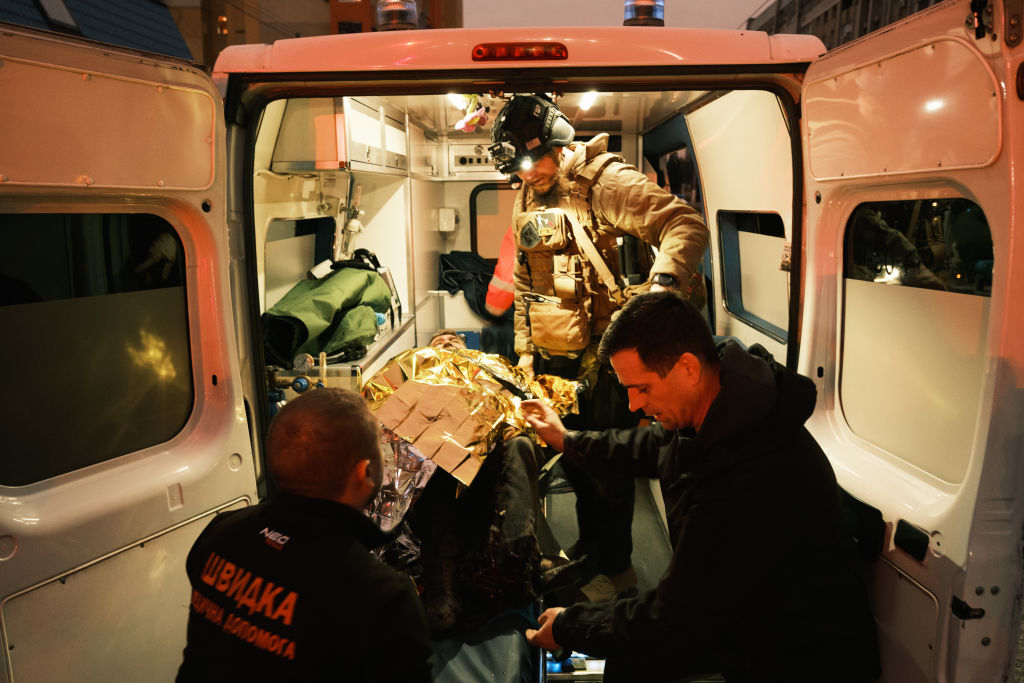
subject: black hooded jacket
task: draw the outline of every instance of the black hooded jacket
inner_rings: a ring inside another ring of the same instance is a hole
[[[425,617],[413,583],[370,555],[369,549],[383,544],[389,538],[358,510],[337,502],[282,493],[259,505],[217,515],[200,535],[186,559],[186,569],[193,588],[184,660],[175,679],[180,683],[202,681],[430,681],[430,648]]]
[[[610,666],[617,656],[660,658],[670,666],[681,661],[698,661],[724,674],[729,682],[820,681],[859,683],[876,680],[879,672],[876,636],[865,590],[857,577],[850,539],[843,529],[838,486],[830,463],[803,424],[813,411],[817,393],[812,381],[777,364],[759,344],[746,351],[733,341],[719,344],[721,391],[711,405],[699,432],[669,432],[659,425],[606,432],[569,432],[565,444],[565,457],[608,470],[627,462],[635,475],[659,478],[665,503],[673,557],[657,587],[634,598],[602,603],[579,603],[568,608],[554,621],[553,636],[564,647],[608,658]]]

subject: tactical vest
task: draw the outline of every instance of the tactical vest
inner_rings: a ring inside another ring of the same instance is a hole
[[[624,161],[619,155],[605,152],[606,135],[602,134],[583,146],[585,150],[584,166],[570,176],[570,190],[556,205],[526,210],[526,191],[520,192],[513,218],[513,226],[520,263],[528,268],[531,291],[522,293],[532,342],[543,353],[576,357],[607,327],[611,316],[636,289],[648,289],[648,283],[625,288],[625,293],[610,290],[580,243],[571,224],[570,215],[589,238],[610,274],[621,287],[618,242],[621,236],[606,230],[600,230],[591,206],[592,186],[611,163]],[[654,259],[650,247],[641,243],[646,248],[637,250],[642,256],[637,266],[644,282]]]

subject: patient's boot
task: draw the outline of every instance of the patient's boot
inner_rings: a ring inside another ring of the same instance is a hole
[[[423,580],[423,603],[429,627],[432,633],[441,633],[449,630],[455,625],[461,610],[460,602],[456,593],[455,580],[455,562],[446,558],[426,565]]]
[[[536,583],[538,595],[543,596],[546,606],[567,606],[579,601],[578,596],[580,589],[594,573],[593,568],[586,565],[577,560],[558,558],[543,560],[537,574]]]

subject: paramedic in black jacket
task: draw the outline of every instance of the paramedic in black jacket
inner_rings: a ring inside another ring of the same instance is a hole
[[[280,493],[258,505],[217,515],[199,536],[185,563],[192,589],[186,648],[177,681],[430,681],[428,633],[422,607],[411,581],[376,560],[368,551],[388,539],[361,511],[381,486],[383,467],[379,426],[361,395],[340,389],[318,389],[289,402],[275,415],[267,439],[268,467]]]
[[[663,681],[684,673],[720,672],[729,682],[870,682],[879,676],[876,634],[865,591],[855,574],[854,558],[842,526],[838,485],[829,462],[803,424],[813,411],[817,393],[812,381],[777,364],[759,344],[747,351],[731,340],[715,346],[703,317],[690,305],[670,292],[640,295],[627,304],[602,337],[600,353],[609,360],[629,395],[631,409],[642,410],[657,422],[648,427],[602,432],[566,432],[555,414],[543,402],[524,402],[524,412],[541,437],[569,459],[593,467],[627,467],[635,474],[660,479],[673,553],[669,567],[655,589],[633,598],[548,609],[539,617],[540,629],[526,631],[529,641],[548,649],[565,648],[607,658],[606,681]]]

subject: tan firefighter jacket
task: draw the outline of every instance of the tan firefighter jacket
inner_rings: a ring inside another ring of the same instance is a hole
[[[700,308],[707,298],[699,264],[709,241],[709,232],[697,210],[658,186],[634,167],[621,162],[621,157],[606,152],[608,136],[602,133],[587,143],[574,143],[563,150],[560,170],[571,182],[572,190],[553,207],[541,206],[525,183],[516,198],[513,219],[517,250],[514,274],[515,293],[515,352],[520,355],[540,351],[554,355],[577,356],[592,339],[597,339],[609,323],[612,313],[620,308],[575,239],[571,228],[552,229],[551,215],[571,211],[603,257],[608,270],[618,279],[619,267],[616,238],[629,233],[659,250],[650,269],[650,276],[661,273],[673,275],[685,297]],[[573,309],[585,319],[580,325],[587,338],[581,347],[571,339],[575,322],[565,322]],[[649,288],[649,282],[633,287]],[[542,236],[538,245],[538,227]]]

